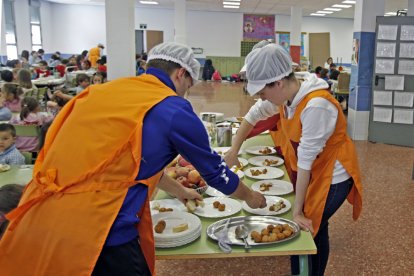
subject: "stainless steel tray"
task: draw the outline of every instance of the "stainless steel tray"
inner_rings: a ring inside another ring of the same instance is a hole
[[[218,240],[216,234],[225,228],[228,220],[229,220],[227,234],[228,232],[228,236],[229,244],[234,245],[244,245],[243,241],[235,237],[235,228],[239,225],[243,225],[247,227],[249,231],[249,235],[247,239],[251,246],[256,246],[274,244],[283,243],[293,239],[300,235],[300,228],[297,223],[290,220],[285,219],[271,216],[240,216],[238,217],[233,217],[224,219],[216,222],[210,225],[207,229],[207,234],[210,238],[214,240]],[[259,232],[270,224],[274,225],[281,224],[288,224],[294,229],[294,233],[289,237],[280,241],[260,243],[255,243],[253,239],[250,236],[250,232],[255,230]]]

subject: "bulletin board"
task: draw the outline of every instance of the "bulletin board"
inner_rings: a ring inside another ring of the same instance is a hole
[[[258,41],[268,39],[275,39],[275,15],[266,15],[248,14],[244,14],[243,19],[243,40],[248,41]]]

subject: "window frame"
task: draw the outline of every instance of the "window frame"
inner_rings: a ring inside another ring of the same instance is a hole
[[[6,38],[8,34],[8,30],[12,30],[13,31],[14,39],[14,43],[10,42],[6,39],[5,38],[6,44],[6,51],[7,59],[9,60],[18,59],[18,42],[16,30],[16,26],[15,5],[15,1],[13,0],[3,0],[3,7],[5,20],[6,30],[5,36]],[[11,5],[10,6],[11,14],[9,19],[6,15],[6,10],[5,8],[6,2]],[[13,48],[13,52],[12,54],[10,49]],[[11,21],[8,22],[8,21],[11,17]]]
[[[36,51],[39,49],[43,48],[42,28],[41,24],[41,20],[40,3],[37,1],[32,1],[34,0],[30,1],[30,7],[29,5],[30,11],[30,27],[31,37],[32,51]],[[34,43],[33,32],[32,30],[34,26],[37,26],[39,29],[39,37],[40,43]],[[38,23],[33,22],[34,20],[32,16],[32,9],[37,9],[38,13]]]

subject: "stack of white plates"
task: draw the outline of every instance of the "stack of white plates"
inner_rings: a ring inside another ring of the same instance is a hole
[[[155,226],[160,220],[164,220],[166,223],[166,227],[162,233],[157,233],[154,231],[155,246],[158,248],[168,248],[181,246],[189,243],[197,239],[201,234],[202,228],[200,219],[196,216],[192,214],[184,212],[172,211],[174,212],[167,212],[155,214],[152,216],[153,226]],[[173,232],[173,228],[182,224],[187,224],[189,228],[181,232],[175,233]]]

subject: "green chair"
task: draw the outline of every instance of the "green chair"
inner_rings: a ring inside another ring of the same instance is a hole
[[[34,164],[34,160],[35,160],[33,157],[33,153],[31,152],[21,152],[21,153],[25,158],[25,164],[28,165]]]
[[[14,126],[16,130],[16,136],[33,137],[39,137],[40,131],[40,127],[37,125],[14,125]]]
[[[47,93],[48,87],[41,87],[43,88],[38,88],[37,95],[37,99],[38,101],[44,98],[45,94]]]

